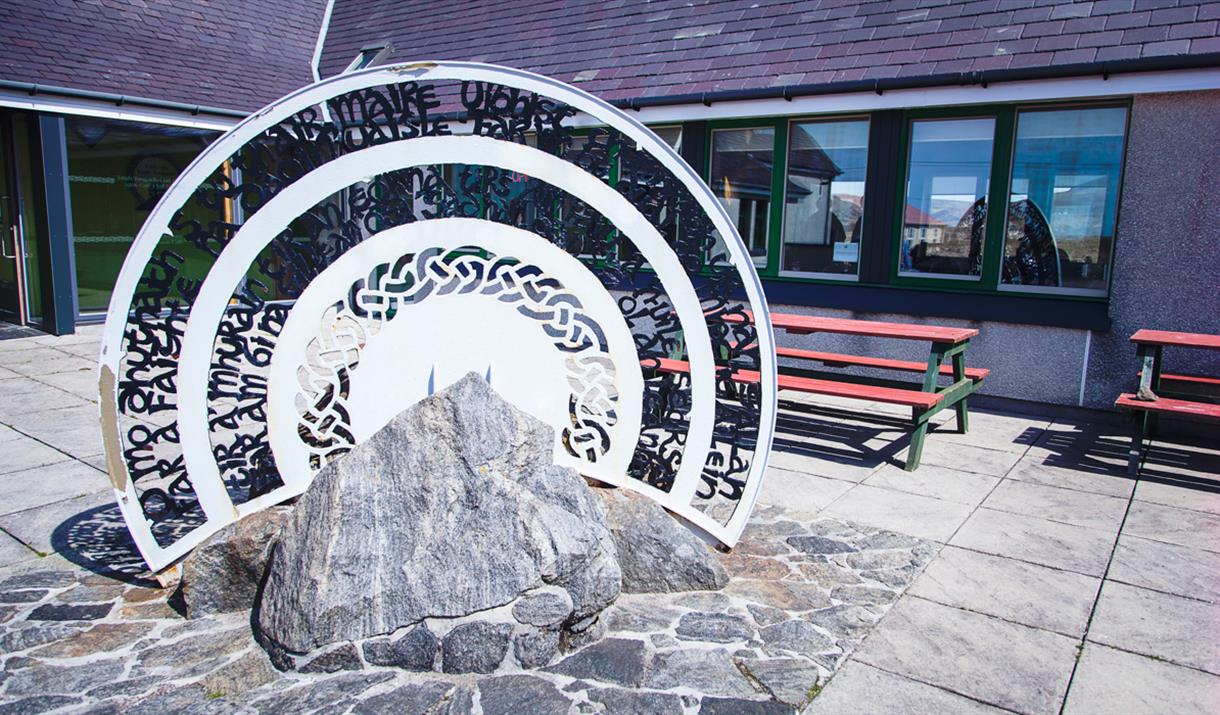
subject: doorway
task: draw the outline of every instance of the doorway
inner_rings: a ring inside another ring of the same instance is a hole
[[[43,329],[43,288],[39,223],[33,202],[41,183],[40,166],[37,161],[37,137],[33,116],[22,112],[0,111],[0,324],[9,324],[9,329],[3,332],[11,334],[11,326],[28,326]]]

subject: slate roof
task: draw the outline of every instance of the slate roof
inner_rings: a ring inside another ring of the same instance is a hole
[[[1118,69],[1124,61],[1171,56],[1214,64],[1220,56],[1220,3],[1191,0],[1102,0],[1079,2],[1056,0],[654,0],[470,0],[445,4],[429,0],[336,0],[322,59],[323,77],[343,71],[364,45],[388,41],[396,48],[386,62],[443,59],[485,61],[523,68],[568,81],[613,101],[644,97],[655,101],[727,90],[842,84],[907,79],[910,84],[933,84],[937,78],[961,78],[962,73],[1010,71],[1052,72],[1103,64]]]
[[[6,0],[0,3],[0,79],[248,111],[258,108],[296,88],[312,82],[311,61],[326,0]]]

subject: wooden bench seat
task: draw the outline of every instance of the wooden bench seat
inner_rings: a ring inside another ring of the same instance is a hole
[[[928,409],[940,403],[944,398],[943,394],[879,386],[867,385],[791,375],[779,374],[777,380],[779,389],[893,404],[924,409]],[[689,364],[685,361],[661,359],[658,369],[663,372],[684,374],[689,372]],[[745,383],[757,383],[761,378],[760,372],[748,370],[735,370],[732,375],[733,381]]]
[[[815,351],[788,347],[776,347],[777,356],[815,361],[831,367],[843,367],[854,366],[922,373],[926,372],[928,364],[919,362]],[[984,368],[965,368],[965,376],[975,382],[980,382],[988,376],[990,371]],[[953,377],[953,365],[946,364],[939,367],[939,374]]]
[[[1125,409],[1168,414],[1173,414],[1213,419],[1220,419],[1220,404],[1202,402],[1162,397],[1154,401],[1139,400],[1135,393],[1122,393],[1116,401],[1115,405],[1120,408]]]

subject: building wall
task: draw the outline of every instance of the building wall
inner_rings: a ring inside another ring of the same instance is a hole
[[[1086,387],[1085,406],[1102,407],[1111,406],[1118,393],[1132,389],[1137,369],[1135,348],[1128,340],[1132,333],[1141,328],[1220,334],[1220,91],[1135,96],[1132,106],[1126,167],[1118,227],[1110,312],[1113,328],[1108,334],[1094,334]],[[1220,375],[1220,352],[1168,349],[1165,358],[1166,370]]]
[[[971,327],[981,330],[967,355],[968,364],[993,370],[981,392],[1006,398],[1110,409],[1118,393],[1133,389],[1137,367],[1135,350],[1128,337],[1139,327],[1220,334],[1220,91],[1136,96],[1132,104],[1125,176],[1117,233],[1110,313],[1113,324],[1109,332],[1094,332],[1029,325],[839,311],[775,304],[772,311]],[[835,335],[791,336],[778,332],[779,344],[829,351],[925,360],[928,344]],[[1220,354],[1206,351],[1169,351],[1166,358],[1167,370],[1220,375]]]

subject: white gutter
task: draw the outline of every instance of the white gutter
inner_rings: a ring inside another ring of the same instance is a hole
[[[0,107],[23,110],[149,123],[225,131],[237,124],[241,118],[200,113],[194,114],[188,111],[128,104],[117,106],[115,102],[89,98],[40,94],[32,96],[27,92],[0,88]]]
[[[1100,76],[1090,76],[999,82],[985,86],[973,85],[885,90],[881,93],[870,91],[797,97],[790,100],[778,98],[728,101],[713,101],[710,105],[694,104],[649,106],[634,113],[635,118],[645,124],[659,124],[691,121],[763,117],[858,113],[880,110],[1018,102],[1030,102],[1128,96],[1138,94],[1208,90],[1220,89],[1220,70],[1205,68],[1116,74],[1104,79]],[[595,124],[587,117],[579,116],[573,121],[581,127]]]

